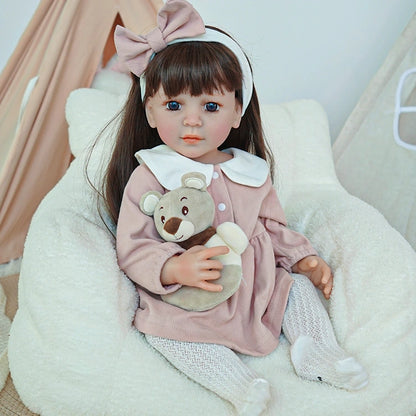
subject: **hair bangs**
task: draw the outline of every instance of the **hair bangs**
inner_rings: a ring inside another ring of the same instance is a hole
[[[216,91],[222,92],[236,90],[236,96],[240,101],[242,85],[242,74],[240,66],[236,57],[229,49],[220,43],[202,42],[192,41],[194,42],[183,42],[171,45],[156,55],[150,63],[146,71],[146,97],[154,95],[161,86],[167,96],[173,97],[185,92],[195,96],[205,93],[210,94]]]

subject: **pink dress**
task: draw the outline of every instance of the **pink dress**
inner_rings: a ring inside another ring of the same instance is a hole
[[[258,356],[265,355],[273,351],[278,344],[283,316],[292,282],[291,267],[303,257],[317,254],[305,237],[287,228],[284,214],[269,176],[267,162],[240,149],[228,149],[234,158],[218,165],[211,165],[199,163],[178,154],[166,146],[162,145],[153,149],[140,151],[136,155],[140,163],[131,176],[124,193],[117,230],[117,252],[120,268],[137,284],[140,300],[134,323],[138,330],[148,334],[183,341],[215,343],[224,345],[238,352]],[[202,312],[186,311],[162,301],[159,296],[177,290],[180,285],[161,286],[160,273],[163,265],[171,256],[184,251],[177,244],[163,241],[158,234],[153,223],[153,218],[142,213],[139,207],[140,197],[151,189],[162,193],[180,186],[180,178],[184,173],[197,171],[204,173],[207,179],[208,191],[214,199],[216,207],[214,227],[226,221],[236,222],[248,236],[249,246],[242,255],[243,279],[239,289],[231,298],[212,309]]]

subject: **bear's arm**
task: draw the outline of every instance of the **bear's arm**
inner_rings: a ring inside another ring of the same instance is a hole
[[[248,239],[246,235],[242,229],[236,224],[232,222],[224,222],[218,226],[216,230],[218,235],[224,240],[224,242],[238,254],[242,254],[247,247],[248,243]]]

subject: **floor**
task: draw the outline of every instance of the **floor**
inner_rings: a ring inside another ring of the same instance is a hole
[[[27,409],[21,401],[19,396],[14,387],[10,374],[4,387],[0,394],[0,412],[1,416],[37,416],[28,409]]]
[[[0,416],[37,416],[28,409],[27,409],[22,402],[13,384],[10,374],[9,375],[4,388],[0,392]],[[13,275],[15,276],[2,277],[0,281],[2,285],[7,298],[6,309],[6,315],[12,320],[17,310],[17,291],[18,275]]]

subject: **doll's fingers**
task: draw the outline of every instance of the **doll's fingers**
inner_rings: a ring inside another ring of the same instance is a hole
[[[319,282],[315,285],[319,290],[323,291],[325,287],[325,286],[321,281],[317,281]]]
[[[325,298],[328,299],[328,286],[323,284],[320,282],[319,282],[315,285],[317,289],[321,291]],[[330,294],[330,291],[329,292]]]
[[[201,281],[197,287],[198,287],[204,290],[212,292],[219,292],[223,290],[223,287],[220,285],[212,283],[210,283],[206,281]]]
[[[331,273],[331,278],[329,282],[325,285],[322,291],[326,299],[329,299],[332,291],[333,285],[333,280],[332,275]]]
[[[327,286],[322,290],[323,294],[326,299],[329,299],[332,291],[332,284],[331,286]]]
[[[332,276],[332,275],[331,271],[327,269],[328,270],[324,270],[323,275],[321,279],[321,282],[325,285],[331,280]]]
[[[325,285],[323,284],[322,277],[320,274],[315,271],[316,272],[312,272],[309,276],[310,279],[318,289],[322,290]]]
[[[207,270],[203,272],[201,272],[200,277],[204,280],[215,280],[220,278],[221,276],[221,272],[217,270]]]
[[[202,264],[202,268],[205,270],[222,270],[223,268],[223,264],[221,261],[217,260],[207,260]]]
[[[228,253],[229,252],[229,248],[226,246],[217,246],[213,247],[207,248],[202,252],[203,256],[205,259],[209,259],[213,257],[223,255]]]

